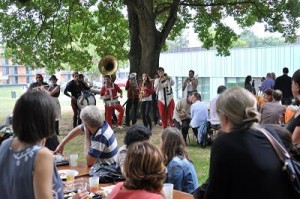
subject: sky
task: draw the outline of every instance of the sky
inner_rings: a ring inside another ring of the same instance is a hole
[[[261,37],[267,37],[271,36],[280,37],[281,34],[277,33],[275,33],[265,32],[263,23],[255,23],[250,29],[256,36]],[[187,29],[185,34],[188,36],[189,40],[189,47],[198,47],[200,46],[200,42],[197,37],[197,35],[194,31],[194,30],[191,23],[189,29]],[[233,29],[236,33],[240,34],[243,31],[234,20],[233,18],[227,18],[224,22]],[[300,34],[300,31],[298,31],[298,34]]]

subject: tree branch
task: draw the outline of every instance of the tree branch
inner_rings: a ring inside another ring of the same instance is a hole
[[[154,12],[156,16],[168,10],[169,8],[170,10],[171,4],[172,3],[161,3],[163,4],[158,4],[154,10]]]

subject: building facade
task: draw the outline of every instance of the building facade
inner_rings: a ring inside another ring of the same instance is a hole
[[[166,73],[174,78],[175,82],[174,91],[174,96],[176,99],[184,97],[186,95],[181,90],[183,82],[188,75],[188,71],[192,69],[198,77],[199,84],[198,87],[198,92],[200,92],[204,101],[210,101],[217,93],[217,86],[224,85],[228,88],[235,86],[244,86],[245,76],[250,75],[255,79],[256,85],[256,90],[261,83],[259,80],[269,72],[274,72],[278,76],[282,75],[282,67],[288,67],[290,72],[289,75],[292,76],[293,72],[300,68],[300,44],[294,44],[292,45],[287,45],[272,47],[242,48],[234,48],[230,50],[231,55],[226,57],[217,56],[217,50],[207,50],[200,48],[192,48],[180,49],[161,53],[160,58],[160,66],[164,67]]]

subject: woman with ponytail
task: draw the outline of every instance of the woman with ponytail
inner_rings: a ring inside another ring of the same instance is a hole
[[[216,108],[221,121],[221,131],[223,132],[214,142],[211,151],[209,177],[208,186],[205,192],[205,199],[251,199],[255,198],[266,199],[276,199],[293,198],[292,192],[286,173],[282,171],[282,164],[274,151],[270,142],[258,129],[258,124],[260,116],[256,109],[256,100],[253,94],[242,88],[233,88],[222,93],[218,99],[216,104]],[[279,139],[270,128],[266,129],[278,139]]]

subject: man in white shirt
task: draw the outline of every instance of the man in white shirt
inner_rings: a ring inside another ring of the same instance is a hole
[[[201,136],[203,135],[199,134],[199,133],[201,125],[206,125],[208,117],[208,109],[205,104],[201,101],[201,97],[200,93],[194,92],[192,98],[191,113],[191,121],[190,125],[193,129],[193,131],[197,139],[199,144],[201,141]]]
[[[194,76],[194,72],[195,71],[191,70],[189,72],[189,77],[186,79],[185,80],[182,86],[182,91],[184,91],[184,96],[187,96],[188,92],[197,92],[198,81],[197,77]]]
[[[222,85],[218,87],[217,92],[217,96],[212,99],[210,103],[210,107],[209,112],[210,112],[209,116],[209,120],[211,124],[211,127],[214,129],[219,129],[220,127],[220,119],[217,113],[216,106],[216,102],[220,95],[220,94],[226,90],[226,87]]]
[[[158,100],[158,108],[161,120],[162,120],[162,128],[167,128],[168,124],[168,120],[169,120],[169,124],[172,128],[174,126],[173,121],[173,113],[175,105],[173,98],[172,85],[173,87],[174,83],[173,79],[164,72],[164,68],[160,67],[157,70],[158,76],[155,80],[154,84],[154,88],[157,94]]]

